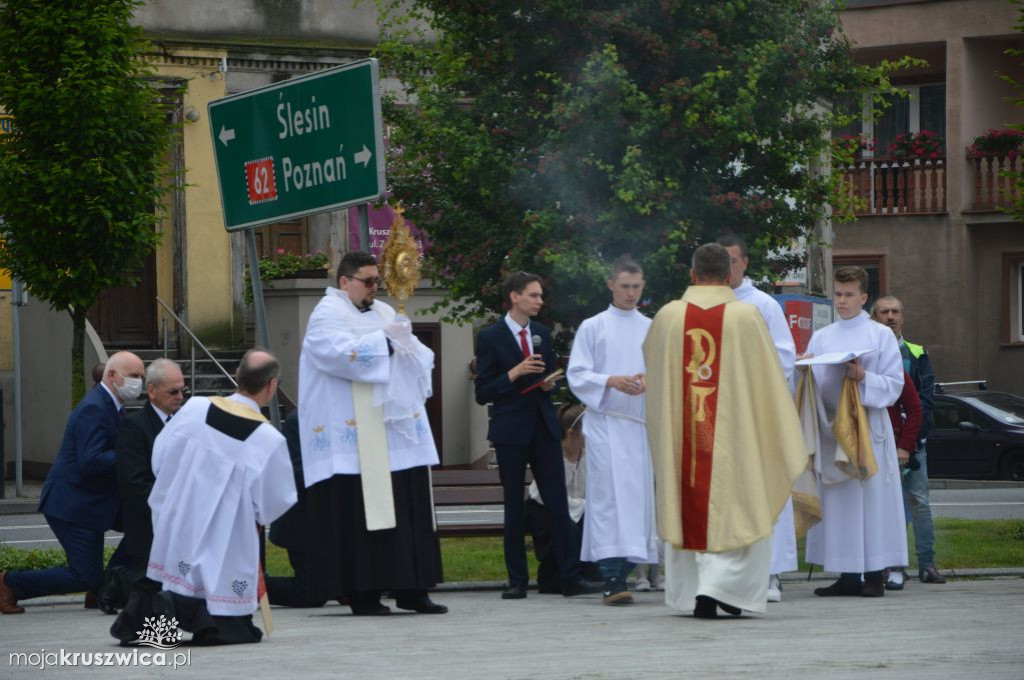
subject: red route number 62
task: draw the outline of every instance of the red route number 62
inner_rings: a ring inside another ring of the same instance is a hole
[[[245,167],[248,200],[250,205],[254,205],[276,200],[277,194],[273,157],[267,157],[246,162]]]

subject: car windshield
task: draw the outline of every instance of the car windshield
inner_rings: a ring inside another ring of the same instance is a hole
[[[964,401],[968,402],[990,416],[1004,423],[1014,425],[1024,425],[1024,398],[1008,393],[993,392],[993,393],[975,395],[964,397]]]

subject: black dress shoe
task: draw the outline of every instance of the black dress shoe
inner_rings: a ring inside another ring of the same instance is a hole
[[[602,593],[604,589],[604,584],[587,581],[582,579],[579,579],[563,586],[562,591],[563,596],[568,597],[589,594]]]
[[[515,599],[523,599],[527,597],[527,590],[525,586],[512,585],[506,588],[501,594],[501,598],[506,600]]]
[[[412,611],[423,614],[444,614],[448,612],[447,606],[435,603],[425,593],[421,597],[405,599],[406,598],[396,598],[396,606],[400,609]]]
[[[841,578],[829,586],[814,589],[813,594],[820,597],[832,597],[836,596],[855,597],[860,597],[862,588],[859,581],[853,581]]]
[[[718,606],[724,611],[729,614],[735,616],[740,616],[742,612],[740,608],[730,605],[720,601],[716,601]]]
[[[718,602],[712,598],[700,595],[696,597],[693,613],[694,618],[701,618],[708,619],[717,618],[717,614]]]
[[[357,606],[350,604],[353,615],[362,616],[380,616],[389,615],[392,613],[390,608],[382,604],[378,603],[377,605]]]

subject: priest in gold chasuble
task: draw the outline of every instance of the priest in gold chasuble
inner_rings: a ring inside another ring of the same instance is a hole
[[[742,609],[764,613],[770,567],[772,526],[790,495],[793,482],[809,462],[797,413],[774,345],[757,307],[739,302],[729,285],[730,259],[728,251],[716,244],[705,244],[695,251],[691,273],[694,282],[680,300],[667,304],[656,316],[643,346],[647,371],[647,431],[654,463],[659,538],[666,541],[666,603],[679,611],[706,618],[716,616],[719,607],[737,615]]]

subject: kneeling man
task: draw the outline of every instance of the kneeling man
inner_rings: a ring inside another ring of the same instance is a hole
[[[194,634],[192,644],[229,644],[261,641],[262,632],[252,624],[252,612],[257,609],[260,569],[257,524],[268,525],[296,502],[296,490],[285,438],[259,413],[277,391],[279,364],[273,354],[251,349],[243,358],[237,372],[238,392],[226,398],[193,397],[163,429],[155,441],[152,462],[156,480],[148,502],[152,510],[153,538],[147,576],[164,587],[152,599],[153,614],[177,619],[179,627]]]

